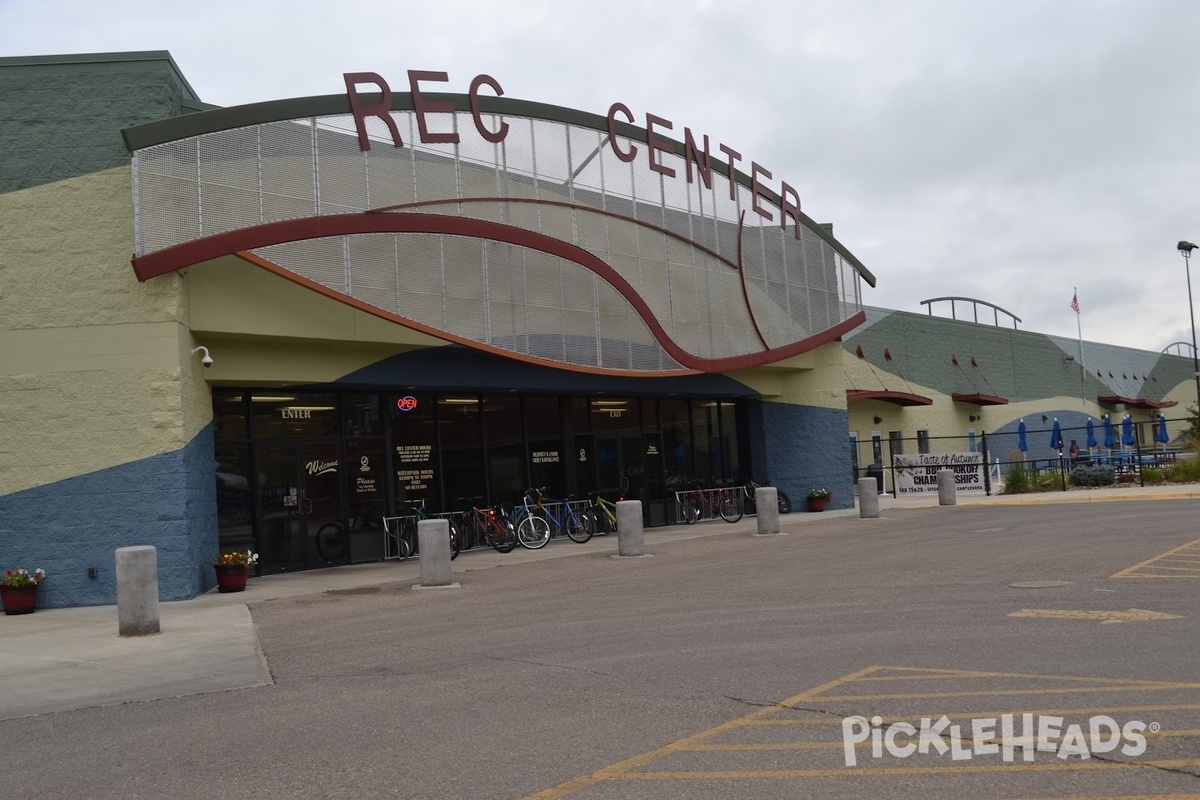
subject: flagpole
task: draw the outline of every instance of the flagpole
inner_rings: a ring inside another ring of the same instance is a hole
[[[1077,332],[1080,356],[1081,372],[1081,404],[1086,408],[1086,379],[1087,371],[1086,364],[1084,359],[1080,319],[1081,315],[1077,300],[1077,287],[1073,287],[1074,308],[1077,318]]]

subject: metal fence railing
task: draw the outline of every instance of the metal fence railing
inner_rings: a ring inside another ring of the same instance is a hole
[[[1169,476],[1175,465],[1200,458],[1195,449],[1199,424],[1195,418],[1158,416],[1140,420],[1126,414],[1116,419],[1089,420],[1085,425],[1062,426],[1048,419],[1036,427],[1022,423],[995,432],[954,436],[909,438],[893,436],[868,442],[858,442],[852,454],[856,468],[856,478],[875,477],[879,491],[899,497],[937,491],[937,471],[952,468],[958,492],[980,492],[990,495],[1002,492],[1009,475],[1018,468],[1043,491],[1053,486],[1064,491],[1071,486],[1069,475],[1079,466],[1110,466],[1118,484],[1146,485],[1148,474],[1153,481]]]

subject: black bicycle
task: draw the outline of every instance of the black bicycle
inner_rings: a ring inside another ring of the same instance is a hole
[[[315,543],[318,553],[322,559],[328,562],[339,562],[344,560],[347,552],[348,539],[346,527],[339,521],[329,521],[319,527],[315,537]],[[373,522],[372,518],[365,508],[354,509],[348,519],[350,531],[369,528]]]
[[[756,489],[761,488],[754,480],[748,479],[743,487],[744,498],[743,504],[746,515],[756,514]],[[792,512],[792,504],[788,495],[783,490],[776,488],[778,512],[781,514],[786,514]]]
[[[449,533],[451,560],[456,559],[461,549],[462,536],[460,536],[456,522],[450,516],[439,516],[429,513],[423,499],[419,506],[411,503],[407,506],[410,514],[383,518],[383,524],[387,536],[385,550],[385,560],[404,561],[417,551],[419,521],[435,519],[446,519]]]

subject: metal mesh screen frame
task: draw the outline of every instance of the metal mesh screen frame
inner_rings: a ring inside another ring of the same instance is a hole
[[[326,215],[372,212],[431,213],[499,222],[573,244],[610,266],[643,301],[678,347],[699,359],[735,358],[800,341],[835,326],[861,310],[861,276],[822,238],[804,226],[798,232],[766,219],[754,212],[750,188],[736,183],[731,199],[729,179],[713,168],[711,186],[686,180],[687,165],[681,156],[658,151],[659,161],[677,173],[672,179],[648,168],[643,151],[632,163],[619,159],[602,131],[550,120],[505,116],[510,134],[497,145],[472,135],[474,120],[466,113],[438,114],[438,130],[464,132],[458,144],[420,143],[413,111],[392,111],[406,146],[395,148],[381,120],[368,119],[371,150],[359,150],[353,117],[340,115],[273,122],[212,132],[139,150],[134,154],[135,248],[138,255],[254,225]],[[682,367],[664,352],[629,302],[595,275],[566,260],[525,251],[522,279],[500,279],[498,249],[437,236],[437,276],[420,273],[434,249],[430,241],[401,242],[413,236],[396,234],[383,243],[307,241],[261,248],[257,254],[347,297],[453,335],[526,355],[579,366],[631,370],[678,370]],[[647,146],[618,136],[621,149]]]

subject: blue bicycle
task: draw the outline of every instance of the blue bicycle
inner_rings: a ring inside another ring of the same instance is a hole
[[[573,542],[582,543],[589,541],[596,532],[597,524],[595,517],[588,511],[578,511],[573,507],[571,498],[556,500],[548,500],[545,488],[531,490],[526,493],[525,507],[527,511],[520,523],[528,525],[530,538],[537,542],[542,536],[545,540],[536,546],[541,547],[548,541],[551,526],[558,532],[564,532]],[[545,533],[540,533],[542,526],[534,519],[546,524]],[[531,499],[534,503],[533,507],[528,506]]]

